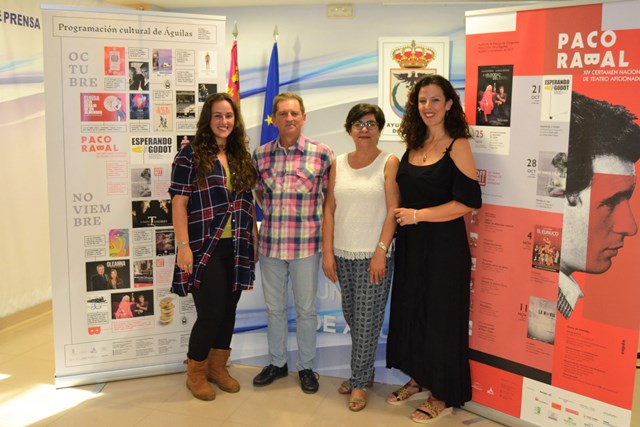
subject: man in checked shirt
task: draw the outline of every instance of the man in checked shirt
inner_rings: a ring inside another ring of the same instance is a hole
[[[323,197],[327,187],[330,168],[334,155],[329,147],[305,137],[301,132],[306,119],[303,99],[295,93],[284,92],[274,97],[272,119],[279,132],[278,138],[256,149],[253,155],[253,162],[258,174],[256,189],[256,198],[263,210],[263,218],[259,239],[259,258],[264,297],[268,315],[268,343],[271,362],[253,380],[254,386],[265,386],[288,375],[287,356],[288,321],[287,310],[288,283],[290,277],[296,308],[296,333],[298,348],[297,368],[303,393],[316,393],[319,387],[317,374],[312,370],[316,351],[316,298],[320,260]]]

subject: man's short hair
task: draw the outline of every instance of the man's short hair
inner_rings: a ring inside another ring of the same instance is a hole
[[[297,100],[299,103],[302,114],[305,114],[305,109],[304,104],[302,99],[299,95],[292,92],[282,92],[275,97],[273,101],[272,110],[272,116],[275,117],[277,110],[277,106],[279,102],[290,99]]]
[[[593,173],[593,160],[598,156],[615,156],[623,160],[634,163],[640,158],[640,126],[633,121],[638,119],[623,106],[610,104],[606,101],[596,100],[573,91],[572,98],[568,153],[566,193],[568,197],[573,197],[583,190],[590,186]]]

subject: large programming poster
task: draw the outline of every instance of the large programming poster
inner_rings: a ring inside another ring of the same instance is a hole
[[[640,198],[636,187],[640,138],[637,118],[640,114],[640,1],[624,2],[467,14],[467,45],[465,110],[473,126],[475,151],[484,200],[483,208],[470,218],[469,231],[474,262],[470,332],[472,355],[473,401],[536,426],[630,426],[638,331],[640,317],[638,277]]]
[[[52,269],[56,366],[56,385],[63,386],[181,370],[189,335],[195,317],[195,310],[191,298],[178,298],[169,292],[174,267],[175,245],[168,188],[172,161],[178,149],[193,137],[200,108],[207,94],[224,88],[225,77],[220,53],[224,46],[224,19],[220,17],[129,11],[46,8],[43,12],[48,167],[52,250]]]

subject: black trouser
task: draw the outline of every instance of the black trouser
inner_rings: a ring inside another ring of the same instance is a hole
[[[237,305],[241,295],[241,291],[232,292],[234,277],[234,255],[232,238],[219,240],[213,253],[202,273],[199,289],[193,288],[191,290],[197,313],[197,319],[191,331],[188,353],[189,358],[198,361],[202,361],[206,359],[211,348],[220,349],[229,349],[235,323]]]

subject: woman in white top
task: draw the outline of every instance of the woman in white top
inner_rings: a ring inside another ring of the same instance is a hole
[[[331,170],[325,203],[323,225],[323,270],[327,278],[335,283],[339,280],[342,294],[342,309],[352,337],[351,378],[343,382],[338,391],[342,394],[350,394],[348,409],[358,411],[366,407],[367,397],[366,387],[372,385],[378,338],[383,321],[393,270],[392,242],[396,224],[393,211],[401,204],[396,178],[399,162],[396,156],[381,151],[377,146],[385,121],[384,113],[377,105],[359,104],[351,108],[344,127],[355,143],[355,151],[338,156]]]

